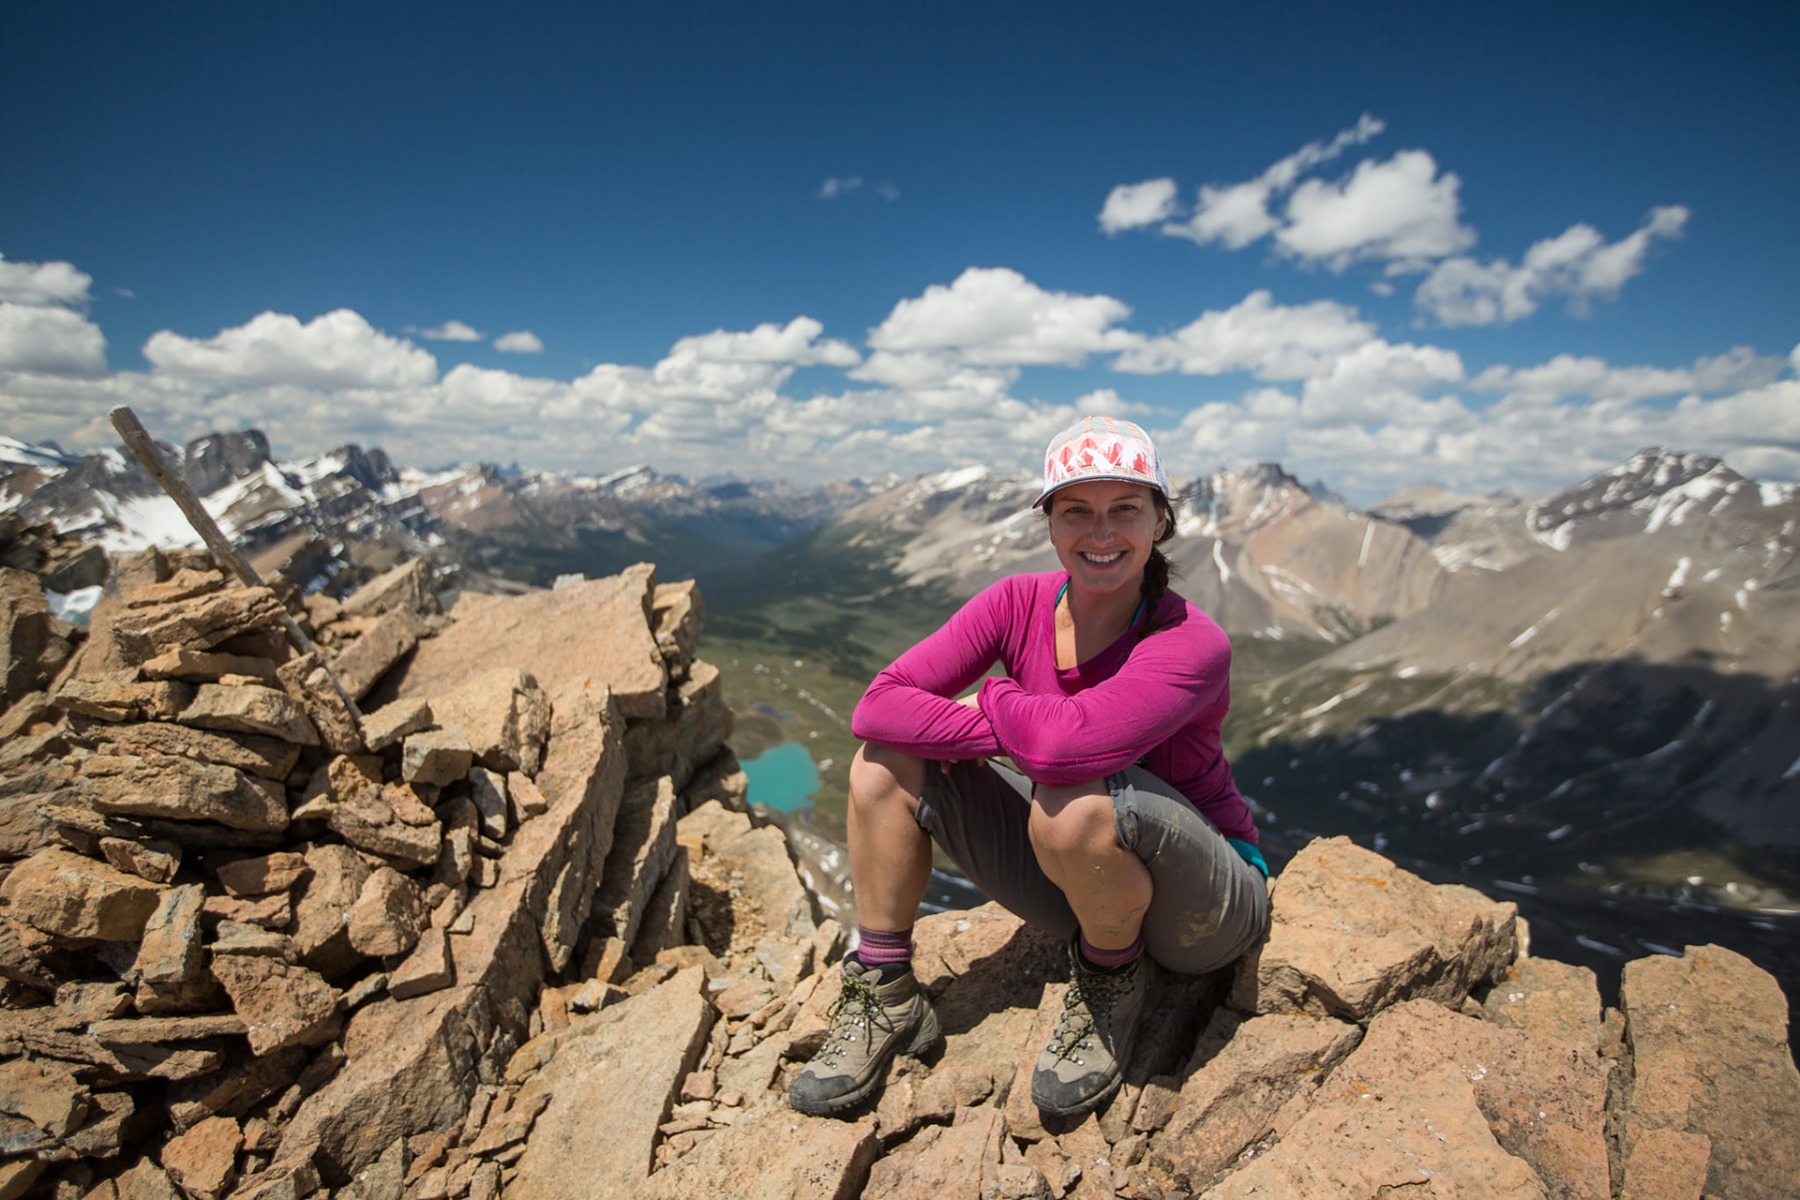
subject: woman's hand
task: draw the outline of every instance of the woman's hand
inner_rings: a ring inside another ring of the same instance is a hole
[[[981,711],[979,691],[975,691],[956,699],[956,703],[965,706]],[[978,767],[986,762],[985,757],[971,760],[947,760],[939,762],[941,773],[949,773],[957,761],[968,761]]]

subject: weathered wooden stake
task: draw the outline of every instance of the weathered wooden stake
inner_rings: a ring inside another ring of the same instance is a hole
[[[219,564],[232,573],[246,586],[264,586],[255,569],[240,554],[204,507],[195,491],[170,468],[143,425],[128,406],[117,406],[110,411],[110,419],[128,452],[177,505]],[[281,619],[289,643],[302,654],[316,653],[316,647],[290,615],[284,613]],[[352,714],[361,719],[357,706],[327,666],[327,674]]]

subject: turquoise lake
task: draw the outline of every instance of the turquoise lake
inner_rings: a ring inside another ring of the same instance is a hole
[[[821,778],[815,762],[805,747],[796,742],[784,742],[741,764],[748,779],[748,800],[782,812],[790,812],[809,806],[812,793],[820,786]]]

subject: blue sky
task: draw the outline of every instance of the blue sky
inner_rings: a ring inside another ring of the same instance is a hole
[[[107,410],[126,402],[165,440],[257,425],[290,457],[356,440],[418,467],[475,459],[596,473],[644,462],[666,471],[815,480],[962,465],[1034,466],[1049,435],[1081,410],[1129,414],[1156,433],[1175,478],[1268,459],[1366,503],[1410,482],[1530,494],[1566,484],[1652,443],[1716,454],[1759,480],[1800,479],[1800,164],[1799,6],[1018,4],[660,5],[572,14],[548,6],[100,4],[8,13],[0,63],[0,433],[80,450],[112,443]]]

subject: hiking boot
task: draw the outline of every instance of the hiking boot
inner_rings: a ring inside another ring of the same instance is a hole
[[[809,1115],[831,1115],[853,1108],[871,1095],[880,1084],[887,1064],[898,1051],[911,1055],[922,1054],[936,1042],[940,1033],[939,1022],[926,996],[910,969],[883,984],[879,969],[866,968],[854,958],[845,959],[842,968],[842,992],[830,1011],[830,1024],[824,1044],[795,1079],[788,1094],[791,1107]]]
[[[1101,971],[1086,965],[1072,941],[1070,982],[1055,1032],[1036,1063],[1031,1084],[1031,1098],[1043,1112],[1056,1116],[1075,1115],[1095,1109],[1119,1088],[1149,991],[1151,966],[1147,956],[1116,972]]]

